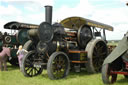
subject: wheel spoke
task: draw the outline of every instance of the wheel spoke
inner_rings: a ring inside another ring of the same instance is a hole
[[[31,77],[31,73],[33,68],[31,68],[31,69],[28,73]]]
[[[105,52],[103,52],[99,54],[99,56],[103,57],[108,54]]]
[[[61,64],[61,56],[59,56],[59,63],[57,64]]]
[[[33,74],[36,75],[36,71],[34,66],[33,70]]]
[[[61,66],[65,64],[66,62],[67,61],[63,60],[62,61],[60,64]]]
[[[31,68],[29,67],[27,67],[26,66],[25,71],[27,71]],[[26,68],[27,68],[27,69],[26,70]]]
[[[97,55],[97,51],[96,48],[94,48],[93,55]]]
[[[31,73],[33,77],[33,67]]]
[[[36,72],[37,70],[37,72],[40,71],[36,69],[38,68],[34,68]]]

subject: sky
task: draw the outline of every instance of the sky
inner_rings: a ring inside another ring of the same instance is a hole
[[[78,16],[89,19],[93,20],[106,24],[110,25],[114,27],[114,31],[106,31],[106,34],[107,40],[118,40],[122,39],[124,35],[128,30],[128,6],[126,6],[126,4],[128,1],[128,0],[0,0],[0,31],[4,31],[2,32],[8,31],[3,28],[3,25],[7,23],[8,22],[15,21],[29,23],[36,24],[38,25],[45,20],[45,11],[44,7],[45,5],[49,5],[53,6],[53,23],[55,22],[59,22],[64,19],[68,17],[74,16]]]

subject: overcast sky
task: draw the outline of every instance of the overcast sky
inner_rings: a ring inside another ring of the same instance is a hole
[[[100,22],[110,25],[114,27],[114,31],[112,32],[107,31],[106,35],[108,40],[113,40],[122,39],[123,35],[128,31],[128,6],[126,6],[126,2],[128,2],[128,0],[0,0],[0,29],[4,31],[7,31],[3,29],[3,25],[8,22],[13,21],[25,22],[28,23],[39,24],[44,21],[44,15],[45,11],[44,6],[47,5],[52,5],[53,7],[53,22],[58,22],[68,17],[74,16],[78,16],[94,20]]]

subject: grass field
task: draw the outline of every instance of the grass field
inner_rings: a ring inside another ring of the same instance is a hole
[[[81,73],[70,72],[68,76],[64,79],[58,80],[50,80],[48,77],[47,72],[45,69],[41,75],[34,77],[24,77],[22,73],[20,72],[18,67],[15,67],[8,64],[8,71],[1,72],[0,70],[0,85],[105,85],[102,82],[101,76],[100,72],[99,74],[89,74],[85,71],[79,72]],[[124,79],[124,76],[120,75],[119,74],[117,82],[114,84],[112,85],[128,85],[128,79]]]

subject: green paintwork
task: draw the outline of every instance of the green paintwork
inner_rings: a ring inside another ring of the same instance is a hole
[[[0,41],[0,53],[2,51],[2,47],[3,43],[4,42]]]
[[[112,51],[110,55],[107,55],[109,56],[105,59],[103,64],[105,64],[113,62],[115,60],[128,50],[128,37],[127,39],[128,36],[125,36],[124,36],[122,40],[121,40],[116,48]],[[128,33],[126,34],[127,35],[128,35]]]
[[[24,43],[26,42],[30,39],[28,39],[28,34],[27,33],[28,29],[21,29],[18,33],[17,37],[17,41],[22,45],[26,44]]]
[[[11,36],[11,44],[16,44],[17,43],[16,36]]]
[[[16,58],[18,56],[16,54],[18,49],[11,49],[11,57]]]
[[[0,47],[4,44],[2,43],[4,42],[0,41]]]

